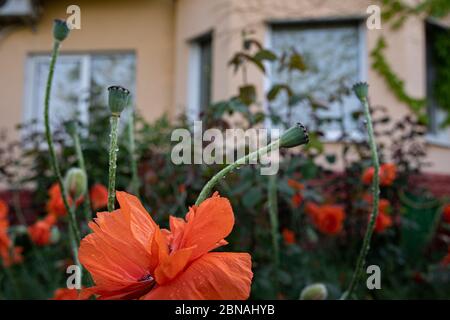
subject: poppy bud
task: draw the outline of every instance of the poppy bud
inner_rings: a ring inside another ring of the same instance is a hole
[[[120,86],[111,86],[108,88],[109,94],[109,107],[113,115],[119,116],[120,114],[128,104],[130,92],[129,90]]]
[[[86,192],[87,188],[87,179],[86,175],[82,169],[78,168],[72,168],[68,170],[65,179],[65,187],[69,195],[74,199],[78,199]]]
[[[280,147],[283,148],[290,148],[306,144],[309,142],[309,138],[308,133],[305,127],[305,126],[300,123],[297,123],[296,125],[290,128],[286,131],[283,134],[280,139]]]
[[[54,226],[51,228],[50,237],[50,243],[54,244],[60,241],[61,235],[59,231],[58,227]]]
[[[303,289],[300,295],[300,300],[325,300],[327,297],[328,293],[326,287],[321,283],[317,283],[308,286]]]
[[[360,82],[353,85],[353,90],[360,101],[364,101],[367,99],[368,93],[368,84],[364,82]]]
[[[59,41],[63,41],[68,35],[70,31],[70,30],[67,24],[64,20],[56,19],[54,20],[53,31],[53,35],[55,40]]]

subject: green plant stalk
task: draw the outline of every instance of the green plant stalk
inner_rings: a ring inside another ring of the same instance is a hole
[[[83,153],[81,147],[79,136],[77,133],[74,133],[72,137],[78,162],[80,169],[83,170],[87,178],[87,174]],[[84,196],[84,202],[83,202],[85,218],[87,223],[92,219],[92,215],[90,198],[89,193],[89,188],[86,188],[86,190]]]
[[[60,42],[55,40],[53,47],[48,77],[47,79],[45,95],[44,106],[44,114],[45,134],[49,149],[50,159],[51,165],[60,187],[61,194],[65,208],[68,213],[70,226],[69,227],[73,229],[77,244],[80,240],[80,233],[78,229],[74,212],[69,204],[60,169],[57,160],[52,137],[51,132],[49,120],[49,109],[51,90],[55,66],[56,61],[59,53]],[[73,253],[74,257],[77,256],[77,251]]]
[[[278,286],[278,271],[280,263],[279,252],[280,252],[279,247],[279,235],[278,231],[279,227],[278,212],[277,185],[277,175],[270,175],[268,183],[268,208],[270,220],[271,228],[272,241],[274,260],[275,272],[276,286]]]
[[[78,266],[81,274],[80,277],[82,278],[83,267],[82,266],[79,260],[78,253],[78,247],[79,243],[77,242],[76,233],[75,229],[69,226],[69,238],[70,244],[74,257],[73,256],[75,264]],[[75,203],[74,203],[71,209],[74,211],[76,210],[76,206]]]
[[[346,292],[340,298],[344,300],[351,296],[355,288],[357,282],[362,274],[366,258],[369,251],[371,238],[375,227],[375,223],[378,215],[379,209],[379,161],[376,143],[373,128],[369,107],[368,99],[363,99],[362,102],[367,123],[368,134],[374,171],[372,186],[373,198],[373,206],[366,232],[364,238],[363,243],[350,284]]]
[[[129,116],[128,130],[129,146],[130,159],[132,176],[131,183],[130,188],[131,186],[131,193],[137,196],[139,196],[139,190],[140,184],[138,176],[138,171],[137,167],[136,154],[135,137],[134,130],[134,112],[131,112]]]
[[[118,114],[112,114],[110,118],[110,124],[111,128],[110,133],[109,161],[109,171],[108,194],[108,211],[111,212],[115,209],[115,188],[117,161],[118,143],[118,125],[120,117]]]
[[[214,186],[229,173],[235,169],[239,167],[248,163],[249,161],[264,155],[274,149],[278,149],[280,140],[277,140],[237,160],[220,171],[209,180],[205,185],[199,195],[195,203],[196,206],[200,205],[211,193]]]

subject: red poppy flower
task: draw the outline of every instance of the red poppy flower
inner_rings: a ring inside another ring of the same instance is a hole
[[[78,300],[79,294],[78,290],[74,289],[62,288],[60,288],[56,290],[52,299],[53,300]]]
[[[52,214],[58,217],[64,216],[67,214],[63,199],[61,193],[60,187],[58,183],[54,183],[50,188],[48,192],[49,196],[49,200],[47,202],[47,209],[48,213]],[[77,206],[81,204],[83,200],[83,198],[81,197],[75,201]],[[72,201],[73,201],[69,196],[68,199],[69,205],[72,205]]]
[[[6,219],[8,214],[9,209],[7,203],[4,201],[0,199],[0,219]]]
[[[443,215],[443,220],[448,223],[450,223],[450,204],[445,207],[444,206]]]
[[[229,200],[216,195],[206,200],[199,206],[190,208],[185,220],[181,218],[170,217],[170,230],[161,230],[144,208],[137,198],[124,192],[115,193],[121,208],[112,212],[98,213],[97,218],[88,224],[93,232],[82,240],[79,252],[80,261],[91,274],[96,286],[82,290],[82,298],[95,294],[101,299],[248,299],[252,276],[250,254],[244,253],[209,252],[227,243],[224,239],[232,230],[234,223],[234,216]]]
[[[315,204],[311,203],[306,203],[306,212],[311,218],[316,228],[324,234],[333,235],[340,233],[343,227],[343,222],[345,218],[345,213],[342,207],[334,205],[325,205],[319,206]]]
[[[389,163],[387,163],[380,166],[379,174],[380,184],[382,186],[391,186],[394,181],[396,177],[397,173],[397,169],[395,164]],[[365,170],[362,177],[362,180],[364,184],[371,184],[372,182],[373,177],[374,173],[374,169],[375,168],[371,167]]]
[[[57,221],[57,217],[53,214],[48,214],[44,217],[43,221],[49,225],[50,226],[51,226],[55,225]]]
[[[180,184],[178,187],[178,188],[179,193],[184,193],[186,192],[186,188],[185,184]]]
[[[291,198],[291,203],[294,208],[296,208],[300,207],[301,203],[302,203],[303,199],[302,195],[299,193],[295,193]]]
[[[106,207],[108,202],[108,191],[106,187],[104,185],[97,183],[92,186],[90,190],[90,197],[92,209],[95,210],[101,209]]]
[[[380,212],[388,213],[390,207],[390,203],[389,200],[382,198],[380,199],[379,200],[378,207]],[[365,194],[363,197],[364,200],[370,205],[372,205],[373,201],[373,196],[370,194]]]
[[[296,242],[295,237],[295,233],[293,231],[286,228],[285,227],[282,231],[282,234],[285,244],[290,245],[290,244],[294,244]]]
[[[292,179],[288,179],[287,184],[288,182],[288,186],[292,188],[293,190],[298,191],[302,191],[304,189],[304,185],[301,183],[297,181]]]
[[[2,261],[4,267],[8,267],[14,264],[20,263],[24,260],[21,254],[24,248],[18,246],[14,247],[12,242],[8,234],[9,223],[8,216],[9,208],[7,204],[2,200],[0,200],[0,257]]]
[[[46,245],[50,242],[51,232],[51,225],[44,221],[45,220],[41,220],[36,222],[32,225],[28,227],[28,232],[31,239],[36,245],[42,246]]]
[[[23,260],[22,251],[23,253],[23,248],[19,246],[12,247],[2,247],[0,244],[0,256],[2,259],[4,267],[9,267],[13,265],[21,263]]]
[[[375,232],[380,233],[384,231],[388,228],[392,226],[393,222],[391,216],[382,211],[380,211],[377,216],[376,222],[375,225]]]

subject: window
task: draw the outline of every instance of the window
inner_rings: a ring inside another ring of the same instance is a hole
[[[429,122],[428,123],[428,140],[435,143],[449,145],[449,130],[442,127],[442,125],[447,119],[447,114],[440,106],[436,98],[436,81],[438,77],[438,72],[443,70],[446,66],[440,66],[442,58],[437,54],[436,39],[438,37],[448,36],[449,31],[437,25],[430,23],[426,23],[426,52],[427,86],[427,110]]]
[[[270,83],[286,83],[290,85],[296,95],[303,97],[309,95],[322,102],[329,108],[319,109],[313,114],[322,120],[320,128],[325,134],[326,140],[333,140],[339,137],[343,130],[350,135],[357,135],[355,122],[352,117],[352,112],[361,107],[357,99],[349,90],[354,83],[365,79],[365,64],[366,54],[363,28],[356,22],[290,23],[272,25],[271,36],[271,49],[280,56],[284,53],[298,52],[303,58],[308,70],[302,72],[294,71],[290,72],[286,70],[280,71],[280,65],[273,65],[271,70]],[[312,106],[304,98],[297,101],[289,112],[287,94],[283,91],[272,104],[274,110],[279,110],[279,116],[289,123],[300,121],[305,123],[308,127],[314,126]],[[342,125],[331,119],[344,119]],[[336,97],[337,92],[343,93]]]
[[[212,71],[212,36],[210,32],[208,34],[191,41],[188,84],[188,100],[187,117],[192,121],[198,119],[201,112],[210,105],[211,101]]]
[[[58,59],[54,76],[51,97],[50,123],[53,128],[58,127],[62,122],[76,117],[83,122],[88,123],[88,105],[107,105],[107,87],[111,85],[122,84],[128,87],[131,91],[135,93],[135,54],[116,53],[118,54],[101,54],[61,55]],[[24,122],[36,121],[36,129],[40,131],[44,129],[43,113],[45,90],[50,60],[49,55],[33,55],[28,58],[27,64],[26,104],[24,111]]]

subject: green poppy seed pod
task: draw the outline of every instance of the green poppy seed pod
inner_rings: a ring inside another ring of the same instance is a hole
[[[69,34],[70,30],[66,22],[66,21],[60,19],[56,19],[54,20],[53,31],[53,35],[54,39],[61,42],[62,41],[67,38],[68,34]]]
[[[108,88],[109,94],[109,107],[113,115],[120,116],[120,114],[128,104],[130,94],[129,90],[120,86],[111,86]]]
[[[66,130],[67,133],[71,136],[73,136],[77,134],[78,129],[78,125],[76,120],[70,120],[65,122],[64,121],[64,126]]]
[[[66,174],[65,180],[65,184],[64,184],[66,191],[74,200],[78,199],[86,192],[87,188],[87,178],[85,173],[82,169],[78,168],[70,168]]]
[[[303,289],[300,295],[300,300],[324,300],[326,299],[328,295],[328,290],[327,292],[326,286],[321,283],[317,283],[308,286]]]
[[[283,148],[290,148],[306,144],[309,142],[309,138],[308,133],[305,127],[305,126],[300,123],[297,123],[296,125],[290,128],[284,132],[280,139],[280,147]]]
[[[368,95],[368,84],[364,82],[360,82],[353,85],[353,90],[360,101],[364,101],[367,99]]]

